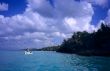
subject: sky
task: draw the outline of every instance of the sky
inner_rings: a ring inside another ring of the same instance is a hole
[[[73,32],[82,31],[86,31],[92,33],[90,32],[96,31],[99,27],[101,23],[102,22],[106,22],[104,23],[109,24],[110,22],[110,1],[108,0],[0,0],[0,50],[9,49],[14,49],[33,48],[40,48],[49,46],[60,45],[64,39],[70,38],[73,33]]]

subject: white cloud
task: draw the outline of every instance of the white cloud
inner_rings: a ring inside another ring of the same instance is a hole
[[[68,29],[72,29],[70,30],[75,32],[78,31],[86,31],[91,32],[95,30],[95,29],[94,25],[91,25],[90,22],[92,19],[92,17],[82,17],[80,18],[75,18],[77,19],[71,18],[66,18],[64,19],[64,23],[67,28]]]
[[[47,0],[28,0],[28,8],[32,9],[33,11],[37,11],[39,13],[44,15],[42,16],[51,17],[54,15],[54,9],[53,8]]]
[[[7,39],[21,40],[21,43],[23,39],[24,40],[31,41],[33,45],[35,44],[39,45],[38,47],[42,45],[47,46],[51,44],[54,45],[57,43],[58,44],[60,44],[64,38],[66,38],[70,37],[72,33],[78,31],[82,31],[87,30],[85,31],[91,32],[96,29],[95,28],[93,25],[90,24],[92,17],[94,13],[93,9],[90,3],[84,2],[85,1],[79,2],[73,0],[67,1],[69,0],[63,0],[63,2],[59,0],[55,0],[54,3],[54,7],[46,0],[28,0],[28,6],[24,12],[23,14],[18,14],[11,17],[5,17],[1,15],[0,16],[0,32],[4,32],[5,33],[0,33],[2,35]]]
[[[8,4],[4,3],[0,3],[0,11],[7,11],[8,9]]]
[[[104,22],[108,25],[110,25],[110,8],[108,11],[107,17],[103,20],[101,21]]]
[[[108,23],[110,26],[110,8],[108,11],[107,17],[105,19],[105,23]]]

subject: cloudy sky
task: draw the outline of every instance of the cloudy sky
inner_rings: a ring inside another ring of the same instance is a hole
[[[39,48],[54,45],[58,45],[62,43],[63,39],[66,39],[70,37],[74,33],[72,32],[81,31],[86,31],[91,32],[98,29],[99,26],[101,22],[103,22],[110,23],[110,12],[109,8],[110,8],[109,0],[0,0],[0,49],[18,49],[30,47],[33,48]]]

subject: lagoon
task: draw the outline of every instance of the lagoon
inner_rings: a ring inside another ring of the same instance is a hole
[[[0,51],[0,71],[110,71],[110,57],[103,57],[91,56],[89,57],[85,56],[81,56],[73,54],[69,54],[59,53],[51,51],[34,51],[32,55],[25,55],[23,51]]]

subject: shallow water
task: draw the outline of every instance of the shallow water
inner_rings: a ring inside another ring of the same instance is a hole
[[[40,51],[36,51],[32,53],[34,54],[30,55],[25,55],[23,51],[0,51],[0,71],[110,71],[110,57],[94,57],[96,56],[90,57],[80,56],[73,54],[66,54],[54,52]]]

